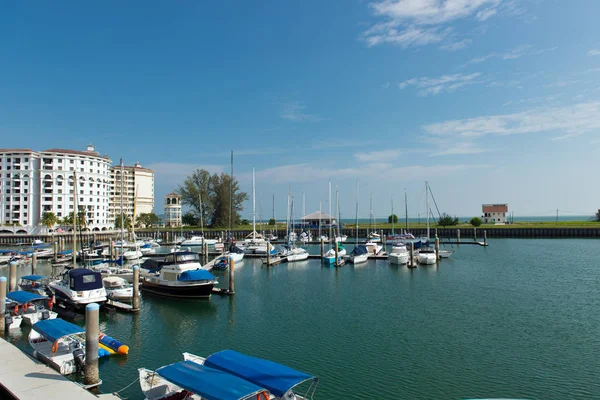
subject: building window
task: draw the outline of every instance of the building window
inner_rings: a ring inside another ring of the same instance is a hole
[[[59,204],[57,207],[58,209],[62,209],[62,205]]]

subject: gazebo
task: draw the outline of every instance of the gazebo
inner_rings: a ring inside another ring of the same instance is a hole
[[[336,226],[337,222],[335,218],[320,211],[317,211],[300,218],[305,228],[310,228],[329,227],[331,225]]]

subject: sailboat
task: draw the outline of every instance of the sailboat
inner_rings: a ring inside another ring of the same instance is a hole
[[[381,238],[379,234],[374,231],[374,226],[375,220],[373,210],[373,205],[372,194],[371,192],[370,199],[370,231],[371,231],[368,235],[368,242],[373,243],[380,242]]]
[[[304,249],[300,247],[295,246],[290,234],[293,230],[294,216],[294,199],[292,196],[290,200],[290,194],[288,194],[289,213],[288,236],[288,242],[284,249],[281,253],[282,256],[286,257],[288,262],[301,261],[308,259],[309,253]]]
[[[383,247],[380,243],[381,240],[380,235],[373,231],[368,235],[367,242],[364,244],[368,250],[369,254],[377,255],[382,251]],[[371,192],[370,201],[370,209],[371,229],[373,229],[374,219],[373,209],[372,204],[372,194]]]
[[[365,245],[362,244],[358,245],[358,222],[359,200],[359,182],[357,179],[357,196],[356,203],[355,226],[355,242],[356,246],[351,253],[349,259],[353,264],[359,264],[368,261],[369,252]]]
[[[335,259],[336,253],[335,248],[336,244],[338,249],[337,251],[338,259],[346,255],[346,249],[339,243],[342,241],[339,232],[339,216],[336,225],[338,232],[336,236],[335,235],[335,240],[334,244],[331,249],[327,251],[324,255],[324,262],[330,265],[335,264]],[[336,189],[336,216],[339,215],[339,194],[337,186]],[[331,226],[332,221],[330,221],[330,233],[332,228]]]
[[[393,245],[402,244],[406,245],[407,242],[415,239],[414,235],[409,232],[409,227],[407,207],[407,195],[405,189],[405,229],[402,233],[396,234],[394,231],[394,223],[392,219],[392,234],[387,236],[387,242]],[[392,205],[392,216],[393,214],[393,202]]]
[[[417,258],[419,264],[431,265],[436,263],[436,256],[434,251],[430,249],[421,248],[418,253]],[[429,243],[430,235],[430,219],[428,195],[429,188],[427,182],[425,182],[425,187],[426,191],[425,193],[426,207],[427,217],[426,222],[427,232],[426,243]]]
[[[445,249],[441,250],[440,248],[439,253],[440,258],[449,258],[454,252],[455,251]],[[433,194],[430,186],[428,186],[429,192],[436,208],[439,217],[441,217],[437,203]]]
[[[198,198],[199,202],[200,212],[201,236],[193,236],[190,238],[182,241],[181,244],[182,247],[189,246],[202,246],[205,244],[210,245],[214,245],[217,243],[217,239],[207,239],[204,237],[203,220],[203,206],[201,194],[200,189],[199,191]]]
[[[241,248],[247,253],[263,254],[267,253],[267,242],[262,235],[258,234],[256,230],[256,207],[255,184],[255,170],[253,167],[252,174],[252,193],[253,215],[253,229],[252,233],[248,235],[245,239],[239,246]],[[271,246],[271,254],[276,254],[276,250]]]

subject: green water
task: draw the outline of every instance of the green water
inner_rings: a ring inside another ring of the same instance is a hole
[[[213,296],[209,301],[180,301],[144,295],[139,315],[117,314],[102,317],[102,329],[130,346],[129,357],[101,360],[102,392],[118,391],[136,379],[138,367],[154,368],[181,360],[183,352],[207,355],[226,348],[277,361],[321,377],[316,399],[456,399],[476,397],[514,397],[534,399],[569,399],[600,398],[600,285],[599,240],[491,240],[488,248],[462,245],[452,259],[442,261],[439,267],[422,267],[412,270],[379,261],[356,266],[349,265],[338,269],[321,267],[317,260],[266,268],[259,261],[245,260],[236,267],[236,294],[233,298]],[[137,383],[120,394],[131,399],[143,399]],[[227,283],[226,273],[216,273],[223,285]],[[12,336],[12,340],[25,348],[24,339]],[[20,267],[22,274],[29,273],[28,268]]]

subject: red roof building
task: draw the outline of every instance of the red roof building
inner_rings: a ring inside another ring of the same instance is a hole
[[[508,213],[508,204],[482,204],[482,218],[484,223],[505,224],[506,222],[506,216]]]

